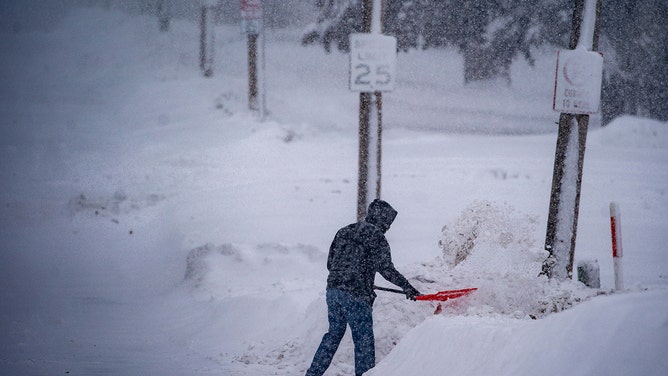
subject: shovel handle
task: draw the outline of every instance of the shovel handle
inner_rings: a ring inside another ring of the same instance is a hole
[[[374,285],[373,288],[377,290],[391,292],[402,294],[406,294],[405,293],[403,290],[390,288],[382,287],[381,287]]]

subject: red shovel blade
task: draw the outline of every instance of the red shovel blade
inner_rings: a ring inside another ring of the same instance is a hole
[[[467,289],[451,290],[447,290],[438,292],[433,294],[423,295],[418,296],[414,299],[424,301],[445,301],[456,298],[466,295],[470,294],[472,292],[477,290],[477,288],[465,288]]]

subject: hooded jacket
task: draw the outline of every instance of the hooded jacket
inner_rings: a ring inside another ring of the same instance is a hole
[[[376,272],[380,273],[385,279],[405,290],[413,288],[403,275],[395,269],[391,259],[391,250],[384,234],[390,227],[397,215],[397,211],[386,202],[381,200],[374,200],[369,206],[365,220],[345,226],[338,231],[330,247],[327,265],[329,272],[327,287],[347,291],[366,300],[372,304],[376,296],[373,287]]]

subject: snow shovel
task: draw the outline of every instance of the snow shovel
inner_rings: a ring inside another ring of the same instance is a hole
[[[435,314],[439,314],[442,310],[441,302],[461,297],[469,294],[472,292],[477,290],[477,288],[465,288],[467,289],[450,290],[446,290],[431,294],[424,295],[420,295],[415,297],[416,300],[425,301],[437,301],[439,302],[434,313]],[[403,290],[381,287],[374,285],[374,289],[378,290],[404,294]]]
[[[470,293],[477,290],[477,288],[465,288],[467,289],[451,290],[446,290],[431,294],[424,295],[420,295],[415,297],[416,300],[425,301],[445,301],[456,298],[461,297]],[[403,290],[381,287],[374,285],[374,289],[378,290],[404,294]]]

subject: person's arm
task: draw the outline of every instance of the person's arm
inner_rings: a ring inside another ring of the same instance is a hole
[[[408,299],[415,300],[415,297],[422,294],[413,286],[407,280],[394,266],[391,259],[391,252],[390,247],[383,235],[383,237],[379,244],[377,257],[378,265],[378,272],[388,281],[402,288]]]

